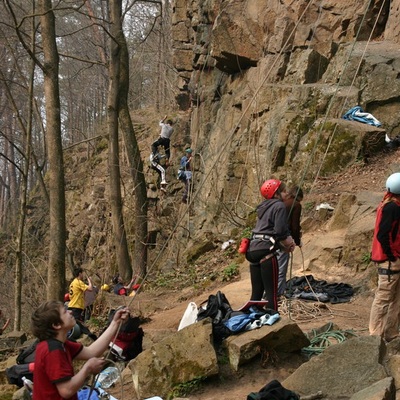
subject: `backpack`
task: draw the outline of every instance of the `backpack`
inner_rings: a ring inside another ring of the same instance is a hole
[[[247,400],[299,400],[300,398],[296,393],[283,387],[279,381],[273,380],[266,385],[258,392],[252,392],[247,396]]]
[[[27,364],[33,362],[34,362],[35,355],[35,351],[39,341],[37,338],[34,342],[33,342],[27,347],[21,350],[18,355],[16,359],[16,363],[19,364]]]
[[[23,387],[24,385],[21,378],[25,377],[28,379],[33,380],[33,372],[35,353],[39,340],[37,339],[27,347],[21,350],[20,351],[16,359],[17,364],[12,366],[5,371],[8,382],[15,385],[19,387]]]
[[[33,363],[28,363],[24,364],[18,364],[14,365],[9,368],[6,369],[5,372],[7,379],[8,383],[11,384],[18,386],[20,388],[24,386],[22,379],[24,377],[33,381]]]
[[[97,400],[101,398],[99,393],[98,388],[92,388],[85,385],[86,386],[81,387],[77,393],[78,400]],[[89,396],[90,393],[90,398]]]
[[[211,318],[213,327],[213,339],[216,344],[220,344],[222,340],[231,335],[231,331],[225,326],[224,321],[230,318],[233,311],[229,302],[225,295],[222,292],[218,291],[216,295],[210,295],[204,308],[204,304],[200,306],[198,310],[197,321],[200,321],[206,318]]]
[[[127,361],[134,359],[135,357],[143,351],[143,340],[144,334],[143,330],[140,326],[140,317],[129,317],[128,321],[122,324],[118,334],[113,343],[121,349],[122,349],[122,357]],[[108,326],[112,320],[116,310],[112,310],[109,314],[108,321]]]

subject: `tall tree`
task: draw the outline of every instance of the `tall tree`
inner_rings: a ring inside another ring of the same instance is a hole
[[[46,138],[48,150],[49,166],[50,223],[50,238],[47,299],[62,299],[65,287],[65,273],[66,233],[65,212],[64,169],[61,134],[60,102],[59,87],[59,56],[56,42],[55,19],[51,0],[39,0],[42,44],[44,56],[44,63],[42,67],[44,78],[44,83],[46,122]]]
[[[118,133],[119,127],[118,118],[120,103],[119,105],[120,73],[120,58],[121,48],[120,44],[122,32],[122,0],[110,0],[110,14],[111,20],[110,33],[111,35],[109,73],[109,88],[107,109],[109,141],[109,157],[110,179],[110,196],[112,219],[119,272],[125,280],[131,278],[132,274],[132,266],[131,266],[122,209],[122,200],[120,182],[119,143],[119,137]]]
[[[139,274],[143,278],[147,272],[147,238],[148,232],[147,217],[148,205],[147,192],[145,178],[143,171],[143,165],[138,144],[136,138],[128,104],[129,82],[129,52],[125,36],[121,26],[118,42],[120,49],[120,71],[119,94],[119,117],[124,136],[125,145],[127,150],[129,166],[135,189],[135,242],[133,262],[135,272]]]

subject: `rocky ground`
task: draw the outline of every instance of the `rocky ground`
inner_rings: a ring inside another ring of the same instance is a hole
[[[227,283],[216,280],[203,291],[192,287],[172,291],[159,289],[155,292],[141,292],[132,303],[132,308],[149,316],[148,322],[143,326],[146,334],[145,346],[169,332],[175,331],[189,301],[194,301],[197,305],[206,300],[209,294],[214,294],[220,289],[227,297],[234,309],[239,308],[250,296],[250,283],[247,264],[244,260],[240,267],[240,276]],[[294,320],[304,332],[309,332],[329,322],[336,324],[340,330],[350,330],[357,335],[367,335],[370,306],[373,298],[373,287],[360,286],[357,276],[346,276],[346,271],[337,269],[337,273],[341,280],[357,288],[357,292],[350,302],[336,305],[294,300],[282,300],[280,313]],[[241,368],[238,373],[231,372],[226,366],[222,366],[220,376],[202,383],[192,392],[184,397],[193,400],[218,400],[245,399],[250,392],[257,391],[268,382],[274,379],[282,381],[296,369],[302,361],[298,357],[270,360],[260,357]],[[367,190],[383,192],[386,179],[389,174],[400,170],[399,158],[400,150],[395,150],[374,156],[329,179],[318,179],[304,201],[315,205],[325,202],[335,206],[341,193]],[[204,265],[198,265],[204,275],[215,273],[215,269],[221,268],[221,258],[214,254]],[[117,397],[122,400],[133,399],[134,395],[130,385],[118,386],[111,391]],[[309,274],[313,271],[304,271],[297,265],[297,269],[292,271],[292,276],[298,276],[305,273]],[[318,279],[329,279],[325,276],[314,276]],[[304,239],[307,241],[306,233]]]
[[[146,288],[135,297],[126,299],[131,309],[147,318],[143,326],[145,333],[144,348],[148,347],[168,334],[176,331],[182,316],[189,302],[193,301],[198,305],[207,299],[209,295],[221,290],[226,296],[235,310],[247,301],[250,295],[250,283],[247,264],[243,259],[238,265],[239,275],[228,281],[221,279],[224,270],[231,261],[226,252],[219,249],[199,260],[194,267],[197,275],[203,277],[205,283],[190,284],[189,271],[186,277],[182,273],[182,284],[172,289],[172,285],[160,286],[156,289]],[[367,335],[369,312],[373,296],[373,285],[362,285],[358,276],[346,275],[346,270],[338,267],[335,271],[342,282],[351,284],[358,290],[350,302],[337,305],[301,301],[297,300],[292,301],[282,300],[280,308],[281,314],[294,320],[305,333],[331,322],[335,323],[340,330],[350,330],[357,335]],[[226,365],[222,364],[219,376],[201,383],[189,393],[181,396],[193,400],[218,400],[245,399],[250,392],[257,391],[263,386],[274,379],[282,381],[294,371],[305,359],[297,357],[266,359],[261,356],[241,367],[238,373],[233,373]],[[303,204],[310,204],[309,210],[314,209],[315,204],[326,203],[336,206],[342,192],[356,192],[365,190],[384,191],[385,180],[390,173],[400,170],[400,149],[369,157],[367,160],[354,165],[347,170],[328,179],[320,178],[306,195]],[[118,400],[132,400],[136,399],[131,383],[113,387],[110,391]],[[330,280],[335,278],[331,273],[325,276],[315,271],[303,271],[301,262],[296,264],[291,274],[295,276],[312,273],[318,279]],[[307,235],[314,235],[319,233],[312,232],[304,234],[304,242],[307,243]],[[296,257],[301,260],[300,250],[296,249]],[[236,253],[236,248],[233,244],[231,251]]]

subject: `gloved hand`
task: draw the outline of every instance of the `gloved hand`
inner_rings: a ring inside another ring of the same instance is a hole
[[[292,237],[293,236],[288,236],[287,238],[281,241],[280,240],[280,245],[283,251],[287,253],[290,253],[294,251],[296,245]]]

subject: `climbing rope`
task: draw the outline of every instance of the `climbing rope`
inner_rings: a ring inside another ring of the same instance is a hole
[[[286,315],[290,319],[296,322],[300,322],[309,321],[314,319],[325,318],[329,316],[333,317],[338,316],[342,316],[348,319],[358,319],[357,313],[345,310],[341,310],[331,306],[324,302],[320,301],[313,287],[306,274],[305,268],[304,255],[301,247],[298,247],[301,253],[302,263],[302,273],[311,291],[314,295],[315,301],[311,302],[307,302],[303,300],[290,298],[284,298],[279,301],[279,310],[282,315]],[[292,273],[293,271],[293,255],[291,254],[290,258],[289,279],[290,281],[293,277]]]
[[[335,89],[335,91],[329,103],[327,112],[325,115],[324,121],[320,125],[319,131],[314,149],[316,149],[316,145],[320,138],[334,100],[339,90],[341,81],[342,81],[345,72],[355,48],[359,36],[361,31],[369,9],[372,3],[372,0],[370,0],[368,6],[366,7],[351,49],[346,60],[344,67],[341,73]],[[354,73],[352,81],[342,106],[340,114],[342,114],[347,107],[349,94],[352,86],[353,86],[358,73],[361,68],[364,57],[371,40],[377,24],[386,2],[383,1],[365,46],[358,65]],[[330,136],[329,141],[326,147],[324,155],[321,161],[312,186],[310,192],[312,191],[320,174],[321,170],[338,127],[336,123],[333,131]],[[313,158],[314,151],[309,159],[309,166]]]
[[[321,354],[324,350],[330,346],[344,342],[349,336],[358,336],[351,330],[343,330],[333,329],[333,323],[329,323],[326,330],[319,333],[314,328],[311,332],[311,334],[306,334],[310,341],[310,345],[302,349],[302,352],[308,356],[309,358],[315,355]]]
[[[148,268],[146,275],[141,279],[145,280],[148,275],[163,253],[163,252],[176,232],[182,221],[188,212],[188,211],[194,200],[198,195],[211,174],[216,168],[216,166],[222,154],[225,152],[226,148],[239,128],[246,114],[249,112],[250,108],[256,100],[261,89],[267,81],[273,70],[281,55],[296,31],[300,22],[308,10],[315,1],[310,1],[304,8],[296,23],[277,56],[259,85],[254,91],[253,97],[251,98],[246,107],[242,112],[238,120],[232,130],[231,133],[226,136],[224,143],[220,146],[214,162],[211,166],[208,172],[198,186],[197,189],[190,198],[187,207],[187,211],[180,216],[164,244],[159,251],[152,263]],[[313,157],[309,157],[309,162],[304,171],[302,182],[304,181],[304,177]],[[318,140],[316,140],[313,151],[314,153],[315,151]],[[328,110],[329,110],[334,96],[333,95]],[[364,14],[364,19],[368,9],[367,7]],[[133,301],[133,297],[129,304]]]

